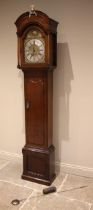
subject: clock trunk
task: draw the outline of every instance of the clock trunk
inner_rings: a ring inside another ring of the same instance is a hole
[[[54,180],[55,174],[55,166],[54,162],[55,150],[52,144],[53,122],[52,124],[53,116],[53,72],[51,71],[34,71],[36,72],[32,71],[31,72],[27,72],[24,74],[25,106],[25,110],[26,132],[26,144],[24,148],[23,149],[24,171],[22,177],[32,181],[37,181],[41,183],[48,184],[48,185]],[[50,166],[51,164],[51,168],[50,170]]]

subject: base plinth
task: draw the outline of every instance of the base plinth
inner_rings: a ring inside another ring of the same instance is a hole
[[[55,156],[55,149],[53,145],[47,149],[39,149],[31,147],[29,147],[25,146],[22,151],[23,153],[23,171],[22,178],[26,180],[28,180],[34,182],[41,183],[39,184],[51,185],[55,178],[55,166],[54,162]]]

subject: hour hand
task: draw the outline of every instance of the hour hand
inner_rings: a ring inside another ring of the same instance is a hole
[[[34,41],[34,46],[35,44],[35,39]]]
[[[31,56],[34,56],[34,44],[32,48]]]

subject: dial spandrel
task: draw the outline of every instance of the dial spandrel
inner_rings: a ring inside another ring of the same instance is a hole
[[[37,31],[33,30],[34,31],[30,31],[26,36],[24,43],[24,52],[25,62],[28,63],[45,63],[45,43],[44,38],[43,38],[41,33]]]

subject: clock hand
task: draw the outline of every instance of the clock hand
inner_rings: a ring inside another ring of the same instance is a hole
[[[34,47],[35,45],[35,39],[34,41]]]
[[[34,43],[32,46],[32,50],[31,57],[34,56],[34,51],[35,53],[34,47]]]
[[[34,39],[33,48],[33,52],[35,52],[35,41]]]

